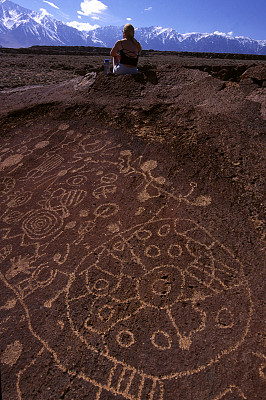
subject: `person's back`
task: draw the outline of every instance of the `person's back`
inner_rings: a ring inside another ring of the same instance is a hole
[[[137,66],[138,60],[139,55],[141,51],[141,46],[139,42],[134,38],[134,27],[130,24],[125,24],[123,31],[123,39],[116,42],[110,53],[110,55],[114,57],[113,62],[113,72],[116,74],[137,74],[138,72]]]

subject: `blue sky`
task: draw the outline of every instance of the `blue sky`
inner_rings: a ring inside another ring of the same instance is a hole
[[[92,28],[98,26],[114,25],[119,26],[129,22],[137,27],[160,26],[164,28],[168,27],[173,28],[180,33],[198,32],[205,33],[219,32],[228,33],[234,36],[244,36],[256,39],[266,40],[266,0],[224,0],[220,1],[214,0],[101,0],[13,0],[13,2],[30,9],[49,13],[55,18],[78,28]]]

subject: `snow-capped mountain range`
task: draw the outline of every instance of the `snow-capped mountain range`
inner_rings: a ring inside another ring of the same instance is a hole
[[[121,39],[121,27],[110,26],[102,27],[89,31],[81,31],[69,26],[62,22],[54,19],[45,12],[38,13],[34,11],[24,8],[8,0],[0,0],[0,46],[16,48],[23,47],[29,47],[34,45],[53,46],[85,46],[112,47],[117,40]],[[266,40],[255,40],[243,37],[233,37],[220,32],[210,33],[194,33],[180,34],[171,28],[151,27],[135,29],[135,38],[141,42],[143,49],[149,49],[165,51],[178,51],[201,52],[251,54],[266,55]]]

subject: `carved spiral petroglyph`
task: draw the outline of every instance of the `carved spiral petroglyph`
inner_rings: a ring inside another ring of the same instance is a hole
[[[23,221],[22,227],[27,236],[31,239],[37,241],[46,239],[53,236],[61,229],[63,224],[62,220],[58,214],[54,212],[46,210],[32,210],[26,217]]]

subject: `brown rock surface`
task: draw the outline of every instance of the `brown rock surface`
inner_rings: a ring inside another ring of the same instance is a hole
[[[0,359],[3,399],[127,400],[227,400],[236,399],[263,400],[265,391],[265,350],[263,346],[263,257],[265,253],[264,202],[265,180],[265,60],[203,58],[148,52],[140,59],[140,73],[136,76],[105,76],[102,70],[103,55],[34,54],[8,53],[1,51],[0,125],[1,133],[0,158],[0,339]]]

